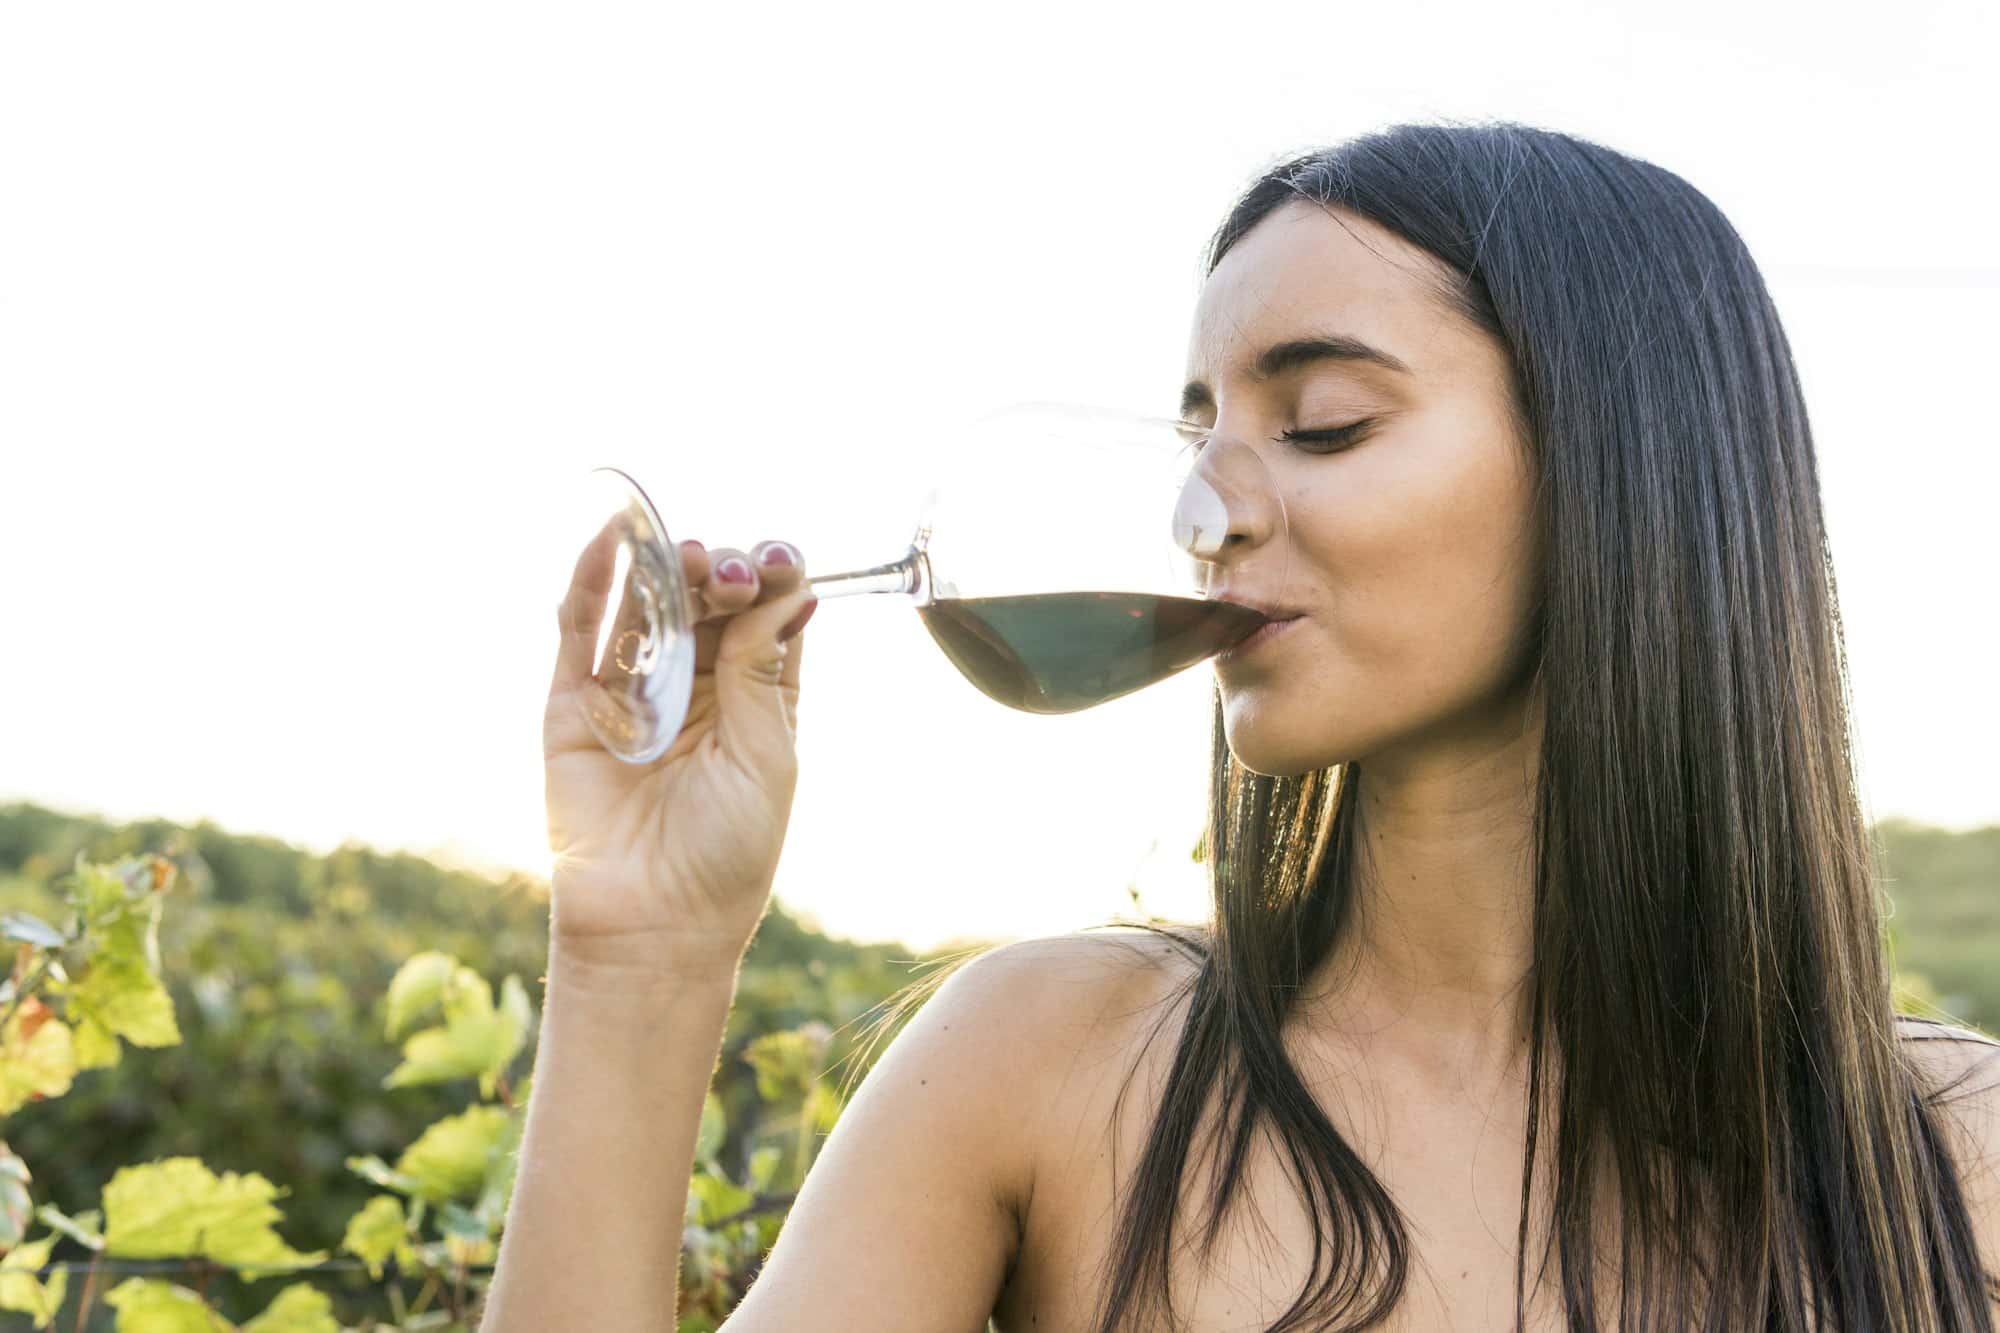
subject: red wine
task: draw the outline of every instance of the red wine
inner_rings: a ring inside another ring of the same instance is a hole
[[[1267,621],[1263,613],[1228,601],[1119,592],[1073,592],[1011,596],[937,599],[917,609],[927,629],[959,671],[996,702],[1032,713],[1057,714],[1078,711],[1137,690],[1231,647]]]

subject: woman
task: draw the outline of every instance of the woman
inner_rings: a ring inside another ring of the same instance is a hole
[[[1248,590],[1282,556],[1297,624],[1238,661],[1218,664],[1209,850],[1214,913],[1204,929],[1025,941],[959,967],[887,1049],[830,1137],[732,1330],[1003,1330],[1592,1328],[1990,1330],[2000,1251],[2000,1043],[1893,1013],[1870,843],[1851,774],[1841,641],[1809,425],[1779,318],[1740,238],[1706,198],[1669,172],[1569,136],[1504,125],[1401,127],[1281,164],[1250,187],[1214,238],[1190,344],[1184,416],[1262,451],[1287,494],[1287,529],[1247,518],[1227,543],[1230,582]],[[793,792],[803,624],[814,608],[795,549],[683,550],[709,608],[694,707],[673,751],[641,772],[606,756],[567,707],[596,626],[567,617],[547,716],[548,794],[556,872],[547,1011],[517,1190],[484,1328],[670,1328],[684,1182],[739,960],[765,907]],[[567,607],[608,584],[608,563],[586,551]]]

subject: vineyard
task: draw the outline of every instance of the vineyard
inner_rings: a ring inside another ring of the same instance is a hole
[[[161,823],[114,826],[28,806],[0,807],[0,927],[12,959],[0,991],[0,1326],[82,1333],[377,1333],[474,1328],[510,1197],[533,1058],[547,927],[546,887],[522,876],[496,880],[352,846],[318,857],[274,841]],[[774,905],[746,959],[702,1123],[688,1199],[681,1268],[680,1333],[715,1330],[745,1292],[849,1092],[909,1010],[885,1011],[883,1002],[951,957],[828,939]],[[1885,879],[1903,1004],[1991,1027],[2000,1015],[2000,920],[1989,887],[2000,879],[2000,829],[1957,834],[1885,822]]]

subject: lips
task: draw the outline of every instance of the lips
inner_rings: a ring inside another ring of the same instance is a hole
[[[1247,607],[1263,614],[1268,620],[1281,621],[1299,618],[1303,613],[1297,610],[1283,607],[1253,594],[1225,591],[1215,594],[1215,599],[1229,602]]]
[[[1258,628],[1218,656],[1217,663],[1227,667],[1258,651],[1262,645],[1289,632],[1289,626],[1304,617],[1295,616],[1283,619],[1268,619]]]

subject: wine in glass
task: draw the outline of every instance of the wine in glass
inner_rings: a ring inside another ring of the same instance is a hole
[[[922,506],[913,538],[895,561],[808,579],[819,600],[882,592],[910,596],[928,632],[957,669],[984,694],[1009,707],[1041,715],[1073,712],[1123,696],[1243,643],[1284,608],[1288,545],[1283,497],[1268,465],[1252,446],[1189,423],[1074,405],[1026,404],[987,414],[968,425]],[[588,685],[577,697],[593,730],[607,749],[632,763],[650,762],[669,747],[684,721],[693,681],[698,600],[686,584],[678,550],[646,489],[619,468],[598,468],[575,515],[574,550],[594,541],[614,544],[614,564]]]

